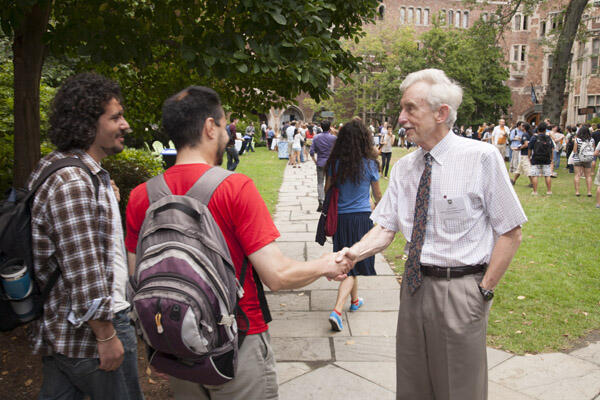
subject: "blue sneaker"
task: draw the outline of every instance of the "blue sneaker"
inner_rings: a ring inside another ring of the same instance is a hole
[[[358,300],[358,305],[355,304],[351,302],[351,304],[349,310],[349,311],[353,312],[358,310],[364,303],[364,299],[359,297]]]
[[[343,326],[341,316],[340,316],[334,311],[332,311],[329,317],[329,321],[333,330],[338,332],[343,330]]]

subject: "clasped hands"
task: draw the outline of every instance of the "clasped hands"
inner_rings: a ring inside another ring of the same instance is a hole
[[[358,260],[358,254],[351,249],[346,247],[335,253],[325,254],[320,258],[326,262],[324,275],[326,276],[328,280],[342,281],[347,277],[347,273],[352,269]]]

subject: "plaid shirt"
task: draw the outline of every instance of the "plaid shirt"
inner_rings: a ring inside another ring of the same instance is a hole
[[[38,285],[43,288],[54,270],[60,267],[61,273],[45,304],[43,317],[32,323],[34,352],[48,354],[55,352],[74,358],[97,358],[97,344],[92,330],[84,320],[112,320],[113,316],[111,299],[113,278],[112,264],[107,261],[113,259],[112,233],[114,229],[109,197],[110,179],[108,173],[84,151],[68,152],[54,152],[42,159],[29,179],[28,188],[35,181],[45,166],[57,159],[74,156],[80,158],[99,179],[99,187],[97,200],[93,182],[87,172],[77,167],[67,167],[55,172],[39,189],[32,204],[32,243],[35,275]],[[68,321],[69,315],[78,322],[74,323]]]

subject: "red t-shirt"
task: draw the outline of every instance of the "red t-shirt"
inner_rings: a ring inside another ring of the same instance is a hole
[[[244,257],[262,248],[280,236],[264,202],[252,180],[243,174],[236,173],[225,179],[215,191],[208,205],[209,210],[221,230],[228,245],[238,278],[240,274]],[[145,182],[135,188],[131,193],[127,207],[126,216],[127,233],[125,243],[128,251],[135,253],[139,234],[149,203]],[[254,334],[266,331],[268,327],[264,320],[260,307],[256,286],[253,276],[251,264],[249,262],[244,284],[244,295],[239,304],[249,319],[250,325],[248,334]],[[205,171],[211,167],[207,164],[183,164],[174,166],[165,171],[165,181],[174,195],[184,195]]]

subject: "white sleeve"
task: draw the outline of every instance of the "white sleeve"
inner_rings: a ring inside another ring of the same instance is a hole
[[[397,170],[398,164],[395,164],[392,168],[390,175],[389,185],[377,206],[373,211],[370,217],[373,222],[387,229],[397,232],[400,230],[400,226],[398,218],[398,205],[399,175]]]

